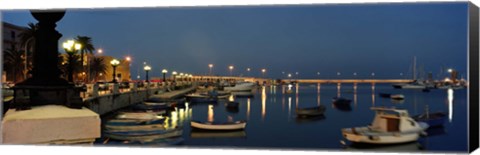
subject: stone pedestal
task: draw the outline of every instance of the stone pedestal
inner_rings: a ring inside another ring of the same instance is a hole
[[[3,144],[61,144],[84,143],[92,143],[97,138],[101,137],[101,121],[98,114],[86,108],[78,109],[73,109],[60,105],[45,105],[43,106],[36,106],[29,110],[16,111],[15,109],[9,109],[3,118],[1,128],[3,140]]]

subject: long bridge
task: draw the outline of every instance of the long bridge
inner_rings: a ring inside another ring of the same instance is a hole
[[[246,77],[224,76],[202,76],[198,75],[192,77],[192,80],[197,81],[206,82],[204,81],[229,80],[237,80],[254,82],[265,83],[277,82],[286,83],[294,82],[299,83],[406,83],[414,81],[411,79],[277,79],[264,78],[250,77]]]

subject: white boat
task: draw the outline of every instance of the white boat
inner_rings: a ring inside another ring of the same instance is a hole
[[[228,123],[219,123],[205,122],[191,121],[191,127],[194,128],[206,130],[221,130],[225,131],[230,130],[241,130],[245,128],[246,126],[246,121],[239,121]]]
[[[151,120],[158,119],[161,117],[156,115],[158,114],[152,113],[139,113],[129,112],[127,113],[120,113],[120,114],[116,116],[116,118],[121,119],[127,119],[144,120]]]
[[[396,100],[402,100],[406,97],[402,94],[393,94],[389,96],[391,97],[389,98]]]
[[[419,83],[408,83],[403,85],[402,84],[401,89],[426,89],[427,87],[426,85]]]
[[[371,125],[366,126],[362,127],[344,128],[341,130],[344,138],[352,142],[357,143],[382,144],[396,144],[409,142],[416,141],[420,136],[420,134],[424,134],[424,131],[429,127],[428,124],[421,122],[417,122],[412,118],[408,114],[407,110],[391,108],[373,107],[370,109],[375,111],[376,115]]]
[[[227,91],[235,92],[236,91],[250,91],[254,88],[255,84],[256,83],[248,82],[243,82],[235,84],[235,86],[229,87],[224,87],[224,90]]]

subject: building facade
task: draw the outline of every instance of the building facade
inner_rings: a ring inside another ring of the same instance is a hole
[[[2,43],[1,47],[2,51],[2,55],[6,54],[4,53],[7,49],[20,50],[20,39],[19,34],[20,34],[28,28],[20,26],[19,26],[5,22],[2,22],[1,33],[2,31]],[[12,81],[13,77],[9,71],[5,70],[4,64],[2,64],[2,82]]]

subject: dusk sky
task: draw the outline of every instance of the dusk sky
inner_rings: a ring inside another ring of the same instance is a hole
[[[405,77],[411,77],[413,56],[417,57],[418,69],[423,66],[425,73],[432,72],[434,76],[438,75],[442,67],[457,69],[465,78],[467,71],[467,2],[451,3],[369,4],[262,6],[163,8],[105,9],[68,10],[65,16],[57,25],[57,30],[63,35],[58,44],[79,35],[90,36],[96,48],[103,48],[104,54],[120,58],[130,55],[134,58],[131,70],[132,79],[136,79],[137,70],[142,69],[144,61],[151,65],[153,76],[161,77],[161,69],[165,68],[170,71],[187,72],[195,74],[208,74],[208,63],[214,64],[213,72],[218,75],[229,75],[228,66],[235,65],[234,75],[247,75],[246,67],[252,68],[250,75],[261,76],[260,68],[266,68],[268,77],[285,78],[287,73],[299,72],[298,78],[337,78],[337,72],[341,72],[340,78],[352,78],[355,71],[358,78],[370,78],[373,71],[376,78],[401,78],[400,73],[404,73]],[[27,10],[17,10],[15,11],[2,11],[2,20],[16,25],[25,26],[30,22],[36,22]],[[141,70],[139,74],[143,77],[145,72]]]

